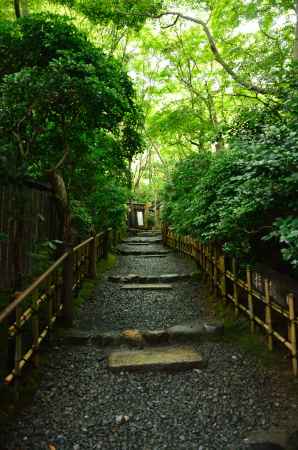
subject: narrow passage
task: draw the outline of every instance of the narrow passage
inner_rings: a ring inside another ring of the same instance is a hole
[[[94,449],[109,450],[238,450],[247,449],[244,439],[253,430],[267,430],[273,427],[291,427],[287,419],[295,416],[294,410],[298,406],[294,401],[287,399],[288,392],[278,373],[272,369],[264,369],[256,359],[242,350],[235,344],[213,341],[192,342],[192,347],[200,352],[207,363],[205,368],[174,371],[154,370],[112,372],[108,367],[106,357],[114,348],[97,344],[93,341],[83,345],[72,345],[57,339],[52,345],[40,387],[31,406],[25,409],[2,434],[0,450],[90,450]],[[127,329],[162,329],[198,319],[203,320],[208,319],[207,292],[203,283],[197,278],[191,277],[182,281],[170,281],[170,289],[122,289],[125,284],[123,279],[115,281],[119,276],[126,277],[133,274],[158,277],[169,274],[189,275],[198,270],[193,262],[163,248],[158,236],[137,236],[120,245],[117,265],[100,281],[92,298],[81,307],[76,320],[76,329],[95,332],[118,332]]]

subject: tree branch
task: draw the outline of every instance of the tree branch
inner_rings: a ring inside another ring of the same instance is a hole
[[[147,17],[153,19],[160,19],[166,16],[176,16],[176,23],[179,18],[195,23],[201,26],[206,36],[211,50],[215,59],[231,77],[235,81],[240,85],[248,90],[253,91],[259,94],[272,94],[271,91],[244,80],[235,72],[223,58],[220,54],[210,30],[205,22],[199,19],[183,14],[179,12],[171,11],[166,11],[157,15],[135,14],[141,17]],[[129,13],[119,12],[119,14],[126,15],[130,15]]]
[[[172,27],[176,25],[179,19],[179,16],[177,15],[173,23],[170,24],[166,26],[161,26],[162,29],[166,29]]]

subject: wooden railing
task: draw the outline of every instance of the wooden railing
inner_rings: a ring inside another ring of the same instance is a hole
[[[291,356],[293,373],[297,376],[297,340],[298,316],[294,295],[290,292],[286,297],[283,305],[273,299],[271,293],[271,280],[264,278],[264,291],[258,290],[253,282],[252,269],[248,266],[243,269],[235,258],[229,258],[215,246],[203,244],[188,236],[182,237],[175,234],[168,227],[163,226],[162,231],[164,244],[175,249],[179,252],[191,256],[200,266],[216,296],[220,297],[226,301],[233,302],[236,317],[241,311],[248,317],[252,334],[257,324],[266,334],[269,351],[273,349],[274,340],[287,350]]]
[[[1,382],[9,385],[13,382],[17,385],[23,370],[29,361],[38,366],[39,355],[38,350],[45,337],[50,333],[57,319],[61,318],[64,326],[72,326],[74,309],[73,294],[79,289],[84,278],[96,278],[96,261],[107,256],[111,238],[111,229],[93,236],[74,247],[68,247],[62,255],[49,269],[33,282],[31,286],[21,292],[16,293],[15,297],[12,301],[0,314],[1,339],[7,338],[7,345],[1,345],[5,350],[5,358],[6,362],[3,376]]]

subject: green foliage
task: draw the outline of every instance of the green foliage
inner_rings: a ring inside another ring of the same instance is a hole
[[[144,24],[148,16],[156,14],[161,9],[162,1],[158,0],[138,0],[137,2],[134,0],[108,0],[104,1],[100,0],[73,0],[73,7],[88,17],[92,21],[96,23],[99,22],[106,24],[111,22],[115,23],[117,27],[122,27],[126,26],[138,29]]]
[[[209,162],[206,166],[206,156],[200,153],[178,164],[164,190],[164,219],[172,225],[178,233],[191,234],[206,242],[217,242],[227,251],[237,255],[247,255],[259,257],[257,253],[262,241],[274,240],[275,248],[279,248],[285,261],[297,268],[298,246],[297,242],[298,228],[298,203],[297,199],[298,183],[297,169],[298,165],[298,135],[295,125],[297,118],[297,111],[290,111],[286,105],[281,113],[284,119],[280,119],[263,110],[244,110],[239,114],[236,124],[228,130],[229,148],[208,156]],[[294,104],[298,94],[290,90],[288,94]]]
[[[0,36],[0,53],[5,63],[1,66],[0,101],[0,175],[16,180],[21,180],[28,176],[39,178],[46,177],[47,172],[58,165],[68,188],[75,223],[81,232],[87,233],[93,223],[102,228],[111,223],[118,225],[123,216],[123,204],[116,203],[127,201],[121,190],[129,184],[130,176],[127,167],[133,156],[142,150],[141,128],[143,117],[137,104],[133,87],[123,67],[119,62],[96,47],[67,18],[50,14],[38,14],[25,17],[13,24],[5,22],[0,25],[3,32]],[[92,212],[97,209],[97,215]]]
[[[263,237],[263,240],[277,240],[281,247],[282,254],[285,260],[291,263],[294,268],[298,268],[298,219],[297,217],[289,216],[290,217],[280,218],[275,220],[273,224],[273,231],[267,235]]]

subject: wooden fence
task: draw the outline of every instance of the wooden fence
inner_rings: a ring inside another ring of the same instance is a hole
[[[22,245],[20,247],[20,257],[21,271],[23,275],[27,275],[31,273],[32,269],[32,254],[34,251],[34,244],[41,241],[61,239],[62,233],[62,223],[59,213],[57,203],[50,188],[48,186],[33,182],[25,185],[20,190],[12,184],[0,186],[0,233],[7,238],[0,240],[0,265],[1,269],[0,284],[0,289],[9,289],[15,287],[17,276],[15,272],[14,255],[14,247],[16,239],[16,226],[17,220],[22,221],[23,233]],[[16,211],[20,217],[16,218]]]
[[[297,343],[298,313],[294,295],[290,293],[287,295],[283,306],[273,299],[271,293],[271,282],[268,278],[254,283],[252,268],[248,266],[243,269],[235,258],[229,258],[217,248],[211,245],[205,245],[189,237],[180,237],[164,225],[162,231],[164,244],[177,250],[181,253],[191,256],[200,266],[216,296],[220,296],[225,301],[231,302],[234,306],[236,317],[241,311],[248,317],[252,334],[257,324],[265,333],[269,350],[273,349],[274,340],[289,352],[292,362],[293,375],[297,375]],[[264,289],[258,289],[258,285],[264,286]]]
[[[74,247],[69,247],[62,255],[49,269],[33,282],[33,284],[22,292],[18,292],[12,301],[0,314],[0,325],[2,349],[5,354],[2,359],[6,366],[1,368],[4,375],[1,381],[6,384],[10,384],[14,381],[17,385],[23,369],[29,361],[38,366],[38,350],[43,340],[51,331],[58,317],[62,318],[65,326],[72,326],[73,318],[73,295],[79,288],[85,277],[96,278],[96,261],[107,256],[112,234],[110,230],[95,235]]]

